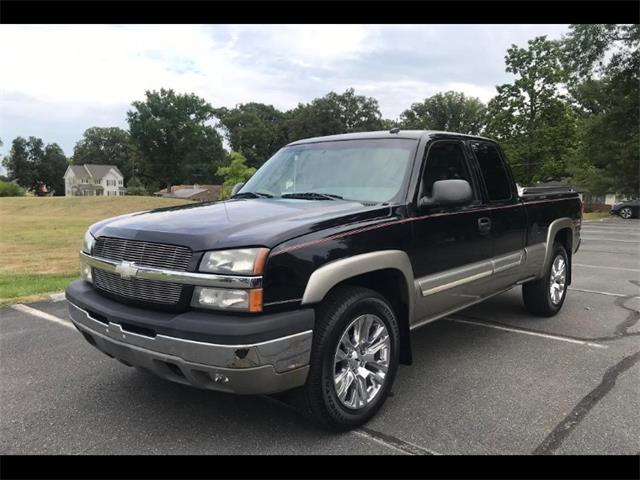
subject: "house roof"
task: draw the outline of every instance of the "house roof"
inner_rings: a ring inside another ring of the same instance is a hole
[[[107,175],[112,168],[117,174],[123,177],[122,173],[120,171],[117,166],[113,165],[105,165],[87,164],[82,165],[70,165],[69,167],[73,172],[77,176],[85,177],[87,174],[91,177],[100,179]]]
[[[222,185],[200,184],[189,184],[187,185],[184,184],[180,185],[172,185],[171,190],[171,194],[179,190],[188,189],[202,189],[209,190],[213,192],[216,192],[222,189]],[[156,195],[165,194],[167,193],[167,189],[165,188],[155,192]]]
[[[171,193],[167,193],[166,188],[154,193],[155,195],[172,198],[179,198],[188,199],[200,194],[207,193],[217,196],[219,196],[222,190],[222,185],[195,185],[174,185],[171,189]]]
[[[189,198],[195,195],[201,193],[209,191],[205,188],[186,188],[175,191],[170,194],[166,194],[164,195],[176,198]]]

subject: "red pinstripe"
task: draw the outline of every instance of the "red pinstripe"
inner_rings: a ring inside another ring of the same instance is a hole
[[[491,211],[512,208],[521,207],[527,205],[546,203],[561,201],[574,200],[573,196],[572,198],[553,199],[543,200],[538,200],[510,205],[494,207],[488,207],[477,209],[454,212],[444,212],[421,216],[402,219],[374,225],[344,232],[321,239],[306,242],[279,250],[271,255],[274,256],[289,252],[295,251],[309,246],[322,244],[331,241],[373,230],[415,221],[442,216],[448,216],[487,211]]]

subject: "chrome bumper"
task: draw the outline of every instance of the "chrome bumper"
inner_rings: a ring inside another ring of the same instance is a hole
[[[119,324],[97,320],[86,311],[68,301],[71,320],[89,343],[109,356],[119,360],[127,365],[144,368],[168,380],[202,388],[240,394],[260,394],[280,392],[303,385],[306,381],[312,341],[312,330],[272,340],[249,345],[222,345],[189,340],[157,334],[152,337],[124,330]]]

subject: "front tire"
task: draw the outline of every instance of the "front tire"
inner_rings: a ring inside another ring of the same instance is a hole
[[[524,304],[528,311],[538,316],[549,317],[553,316],[559,312],[563,304],[566,297],[568,272],[569,264],[567,252],[561,244],[556,242],[553,247],[553,252],[552,259],[543,276],[541,279],[523,284],[522,289]]]
[[[625,207],[620,210],[620,214],[621,218],[626,219],[630,219],[633,217],[633,213],[631,208],[627,207]]]
[[[337,431],[349,430],[365,423],[379,410],[390,392],[399,362],[399,328],[395,313],[387,300],[373,290],[360,287],[340,287],[329,295],[318,310],[311,355],[309,375],[304,389],[307,406],[314,419],[327,428]]]

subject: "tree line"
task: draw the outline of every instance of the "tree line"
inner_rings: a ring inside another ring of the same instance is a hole
[[[143,101],[134,102],[127,114],[128,130],[115,127],[87,129],[77,143],[70,159],[66,159],[57,144],[44,145],[40,139],[18,137],[12,142],[11,151],[3,161],[10,177],[29,189],[43,182],[63,195],[62,177],[67,164],[114,164],[120,169],[131,192],[142,193],[180,183],[219,183],[248,175],[284,145],[300,138],[394,128],[444,130],[489,137],[501,142],[519,184],[553,180],[566,180],[595,194],[610,192],[637,195],[639,189],[640,115],[640,27],[636,25],[571,25],[568,34],[555,41],[542,36],[529,40],[526,46],[512,46],[505,54],[505,70],[514,75],[514,81],[496,87],[496,94],[487,104],[459,92],[441,92],[411,105],[396,119],[382,118],[377,99],[357,94],[352,88],[340,93],[332,92],[286,111],[258,102],[239,104],[232,108],[216,107],[194,94],[178,94],[172,90],[148,91]],[[223,138],[230,145],[231,153],[223,149]]]

